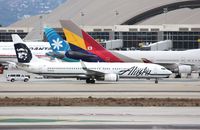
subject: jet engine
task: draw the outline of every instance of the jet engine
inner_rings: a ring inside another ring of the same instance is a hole
[[[67,51],[65,54],[66,57],[78,60],[89,61],[87,62],[95,61],[99,61],[98,57],[96,55],[92,54],[88,54],[80,52],[72,51]]]
[[[118,81],[119,80],[119,76],[116,74],[105,74],[104,76],[104,80],[107,81]]]
[[[188,65],[179,65],[178,68],[178,72],[179,74],[184,73],[190,74],[192,71],[192,67]]]
[[[66,56],[64,54],[60,53],[59,53],[50,52],[46,53],[46,55],[60,59],[62,59]]]

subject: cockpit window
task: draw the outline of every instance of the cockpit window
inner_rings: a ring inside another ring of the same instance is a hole
[[[163,70],[167,70],[165,68],[161,68]]]

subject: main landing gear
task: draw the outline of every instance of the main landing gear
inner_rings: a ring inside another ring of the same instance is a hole
[[[158,84],[158,78],[155,79],[155,84]]]
[[[88,83],[94,84],[95,82],[95,80],[93,79],[88,78],[87,80],[86,78],[86,83],[87,83],[90,84]]]

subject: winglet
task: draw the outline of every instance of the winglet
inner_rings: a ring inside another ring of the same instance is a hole
[[[86,70],[87,68],[85,64],[81,59],[80,62],[83,70]]]
[[[11,37],[12,35],[12,39],[14,43],[23,43],[24,42],[20,37],[18,34],[12,34]]]

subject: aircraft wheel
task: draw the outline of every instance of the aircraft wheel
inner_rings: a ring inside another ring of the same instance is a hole
[[[158,84],[158,79],[155,79],[155,84]]]
[[[93,79],[90,80],[92,84],[95,84],[95,80]]]
[[[86,82],[87,84],[90,83],[90,79],[86,79]]]
[[[94,84],[95,82],[95,80],[93,79],[88,79],[90,78],[86,79],[86,83],[87,83],[90,84],[88,83]]]

